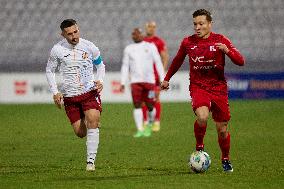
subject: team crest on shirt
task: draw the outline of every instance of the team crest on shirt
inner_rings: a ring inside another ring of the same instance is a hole
[[[82,57],[83,59],[87,59],[88,57],[88,53],[87,52],[83,52]]]
[[[216,50],[215,46],[210,46],[210,51],[216,51]]]

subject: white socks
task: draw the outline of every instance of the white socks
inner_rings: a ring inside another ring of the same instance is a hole
[[[154,121],[156,113],[156,109],[154,107],[152,111],[148,111],[149,122],[151,125]]]
[[[143,131],[143,115],[142,108],[135,108],[133,111],[134,120],[138,131]]]
[[[86,143],[87,149],[87,162],[90,162],[94,164],[96,157],[98,147],[99,143],[99,128],[95,128],[97,129],[88,129],[87,132],[87,139]]]

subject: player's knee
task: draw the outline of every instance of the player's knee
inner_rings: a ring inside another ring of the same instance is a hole
[[[209,117],[209,111],[207,107],[204,106],[202,107],[197,108],[195,112],[197,116],[197,121],[201,124],[206,124]]]
[[[91,119],[88,123],[88,128],[90,129],[94,129],[98,128],[100,124],[99,123],[100,121],[98,117]]]
[[[206,124],[209,116],[207,113],[201,113],[198,117],[198,121],[203,124],[203,123]]]
[[[218,137],[223,139],[227,138],[228,132],[226,131],[220,131],[222,132],[218,132]]]
[[[218,136],[222,138],[226,138],[228,134],[227,125],[227,123],[225,122],[223,123],[221,123],[217,124],[217,128]]]

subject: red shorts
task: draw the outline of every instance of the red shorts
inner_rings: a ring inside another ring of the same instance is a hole
[[[132,95],[133,103],[138,103],[145,102],[153,104],[155,103],[155,85],[150,83],[132,83],[131,86],[131,91]]]
[[[65,111],[71,123],[72,124],[77,121],[83,118],[84,118],[84,111],[86,111],[90,109],[95,109],[100,111],[101,113],[102,111],[100,95],[94,90],[91,91],[77,96],[71,97],[64,97],[64,101]]]
[[[194,113],[197,108],[198,108],[202,106],[207,106],[212,113],[212,118],[213,118],[215,122],[228,122],[230,119],[230,113],[228,99],[228,95],[225,94],[219,95],[211,93],[206,90],[199,87],[194,87],[190,89],[190,94],[192,98],[192,106]]]

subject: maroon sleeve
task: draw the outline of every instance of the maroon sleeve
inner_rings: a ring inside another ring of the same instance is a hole
[[[187,55],[185,45],[186,41],[186,37],[182,42],[178,51],[170,66],[168,71],[164,79],[165,81],[169,81],[172,76],[176,73],[183,63],[186,56]]]
[[[245,63],[244,57],[242,55],[237,49],[238,48],[235,48],[229,39],[224,36],[223,41],[224,44],[228,47],[229,51],[227,54],[227,56],[231,59],[234,64],[241,66],[243,66]]]

